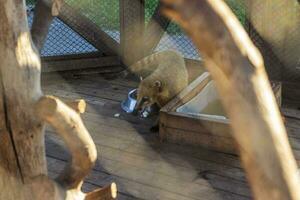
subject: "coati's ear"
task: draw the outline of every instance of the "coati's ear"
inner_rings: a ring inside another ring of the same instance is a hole
[[[162,85],[161,81],[157,80],[154,82],[154,86],[159,90],[157,91],[162,92]]]

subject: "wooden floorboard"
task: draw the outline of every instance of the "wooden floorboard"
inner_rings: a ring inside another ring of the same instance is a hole
[[[53,94],[64,99],[84,98],[87,103],[87,111],[81,116],[97,147],[98,153],[98,162],[84,184],[84,190],[89,191],[95,188],[104,186],[114,181],[118,184],[119,199],[124,200],[148,199],[177,200],[205,199],[251,199],[251,193],[247,184],[244,172],[237,156],[220,152],[211,151],[204,148],[162,143],[158,140],[157,133],[152,133],[149,129],[155,118],[145,119],[125,113],[120,107],[120,103],[130,90],[137,87],[137,82],[123,78],[112,79],[98,75],[65,75],[53,74],[49,77],[43,77],[43,89],[46,94]],[[70,158],[61,140],[55,135],[55,131],[47,126],[46,147],[49,174],[53,177],[59,173]],[[300,120],[294,117],[294,112],[286,118],[287,128],[295,155],[299,163],[300,157]]]

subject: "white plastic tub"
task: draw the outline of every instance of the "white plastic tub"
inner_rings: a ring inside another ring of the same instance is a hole
[[[221,119],[225,120],[227,119],[226,114],[221,104],[217,91],[215,87],[214,81],[210,81],[203,89],[202,91],[191,100],[176,109],[176,112],[189,114],[190,115],[201,116],[206,118],[217,119]]]

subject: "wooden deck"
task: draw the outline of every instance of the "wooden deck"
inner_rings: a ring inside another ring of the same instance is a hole
[[[241,199],[251,199],[251,194],[241,166],[237,156],[198,148],[164,143],[160,143],[156,134],[149,131],[152,119],[142,119],[124,112],[120,109],[120,103],[131,89],[137,86],[136,82],[119,78],[113,79],[98,75],[90,74],[73,76],[70,72],[67,76],[62,74],[43,75],[42,83],[45,94],[52,94],[67,99],[82,98],[86,100],[88,105],[86,113],[82,115],[84,122],[93,138],[98,150],[98,162],[84,184],[84,190],[88,191],[94,188],[108,184],[115,180],[118,187],[118,199],[179,200],[189,200],[196,199],[207,200],[226,199],[230,200]],[[46,148],[49,174],[54,177],[60,172],[70,157],[60,140],[55,136],[54,131],[47,128],[46,141]],[[291,141],[298,163],[300,162],[300,112],[295,110],[284,110],[291,117],[285,117]]]

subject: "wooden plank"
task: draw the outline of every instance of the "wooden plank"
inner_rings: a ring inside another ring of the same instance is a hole
[[[232,138],[222,137],[213,135],[208,133],[206,134],[202,132],[199,132],[187,131],[183,129],[179,129],[175,128],[160,126],[160,136],[161,140],[174,143],[177,144],[200,145],[202,147],[210,149],[216,151],[224,152],[233,154],[237,152],[237,146]]]
[[[120,102],[125,99],[126,96],[123,94],[121,94],[107,90],[108,91],[102,90],[102,91],[99,89],[87,88],[80,86],[76,87],[76,88],[71,85],[65,84],[60,86],[58,85],[53,85],[48,87],[47,90],[48,91],[52,91],[57,92],[65,90],[67,90],[74,93],[82,94],[106,99]]]
[[[90,74],[90,70],[84,69],[86,70],[74,70],[65,72],[53,73],[43,73],[41,77],[42,79],[42,84],[45,88],[45,86],[59,84],[64,82],[75,83],[76,81],[83,82],[85,81],[91,83],[91,86],[95,85],[102,86],[99,88],[103,88],[103,84],[107,86],[108,85],[110,84],[112,86],[109,86],[113,91],[115,87],[120,88],[125,88],[129,89],[136,88],[126,84],[128,82],[124,80],[124,84],[120,84],[118,81],[114,81],[118,76],[119,71],[111,72],[105,72],[106,67],[102,67],[104,68],[104,72],[102,73],[95,73],[97,72],[96,70],[94,74],[93,72],[95,70],[91,70]]]
[[[88,175],[93,176],[94,174],[94,178],[99,178],[96,184],[93,180],[92,182],[88,180],[85,181],[82,187],[83,192],[89,192],[99,188],[99,186],[102,187],[107,186],[105,185],[110,184],[109,180],[111,179],[108,174],[95,171],[92,171],[92,175]],[[59,174],[60,170],[62,170],[64,165],[67,164],[66,161],[57,159],[52,157],[47,156],[48,171],[48,175],[53,179],[55,179]],[[117,199],[120,200],[137,200],[139,199],[135,197],[122,192],[118,191]],[[120,191],[127,191],[125,190],[124,190],[122,186],[117,188],[122,190]]]
[[[120,121],[112,121],[110,120],[106,122],[106,120],[102,116],[98,116],[98,114],[110,117],[115,113],[118,113],[120,108],[118,107],[119,103],[99,98],[87,96],[79,95],[75,93],[73,94],[70,92],[63,90],[63,92],[59,93],[54,93],[60,96],[64,96],[66,98],[74,98],[72,99],[81,98],[85,98],[92,105],[88,105],[87,109],[87,113],[91,113],[95,115],[90,115],[88,114],[86,123],[90,123],[88,122],[94,123],[105,124],[113,126],[117,124],[118,125]],[[147,119],[140,119],[137,121],[134,116],[125,114],[123,119],[123,115],[121,113],[121,116],[117,119],[122,119],[128,121],[134,120],[131,122],[147,124],[152,123]],[[142,127],[137,130],[141,133],[148,133],[148,130],[145,130],[144,131]],[[130,129],[127,130],[131,130],[133,131],[137,129],[133,128],[131,124],[127,124],[129,125],[125,125]],[[125,138],[128,137],[127,134],[119,134],[118,137],[125,136],[121,138]],[[101,77],[98,78],[93,80],[97,81],[97,80],[101,82]],[[187,149],[185,148],[181,148],[181,151],[187,151]],[[235,161],[231,160],[227,162],[229,163],[233,163]],[[120,79],[116,80],[112,80],[113,82],[117,81],[117,83]],[[54,82],[58,84],[61,84],[55,80]],[[103,130],[106,130],[103,132],[107,132],[107,128]],[[204,152],[204,149],[201,149],[201,152]],[[217,158],[216,160],[221,160],[221,158]],[[118,126],[123,130],[123,127]],[[192,152],[190,152],[186,154],[188,155]],[[110,121],[112,122],[110,123],[106,123]],[[147,128],[144,125],[144,129]],[[102,128],[99,129],[102,130]],[[225,162],[225,160],[222,161]],[[211,157],[210,155],[209,158]]]
[[[134,170],[138,168],[144,167],[145,168],[141,171],[155,169],[159,167],[161,173],[169,173],[170,176],[175,170],[171,171],[172,167],[170,168],[170,164],[160,161],[161,164],[152,161],[160,155],[155,154],[152,148],[157,149],[162,149],[161,145],[151,142],[151,138],[146,137],[144,143],[142,143],[143,139],[142,137],[137,138],[133,136],[138,132],[131,132],[131,136],[127,134],[129,132],[124,130],[123,125],[119,127],[119,131],[115,128],[115,132],[110,131],[110,124],[104,130],[102,126],[96,125],[103,120],[96,115],[90,119],[84,120],[88,123],[88,128],[92,130],[99,130],[95,132],[94,131],[90,131],[94,133],[92,137],[96,139],[98,148],[102,151],[102,158],[108,161],[107,165],[103,164],[100,166],[107,166],[104,168],[110,169],[109,165],[110,166],[118,166],[115,168],[120,168],[124,164],[117,164],[120,162],[127,162],[127,166],[126,164],[125,167],[130,168],[132,164],[129,163],[134,163],[135,168],[133,168]],[[162,155],[164,161],[167,157],[168,163],[172,162],[171,166],[185,163],[183,165],[190,168],[182,170],[180,166],[177,170],[181,170],[183,174],[186,172],[190,173],[191,171],[196,175],[197,171],[191,170],[195,168],[188,163],[198,163],[198,170],[202,171],[205,169],[215,169],[216,164],[209,164],[205,161],[200,161],[188,158],[189,162],[181,160],[171,155],[174,151],[170,151],[170,149],[179,149],[178,153],[186,148],[170,148],[169,144],[164,144],[164,150]],[[222,178],[218,175],[208,173],[207,176],[214,176],[218,178],[211,178],[210,182],[220,188],[224,187],[226,190],[226,184],[218,181]],[[168,194],[161,195],[163,199],[175,198],[176,199],[183,199],[175,196],[170,197],[168,192]],[[243,196],[230,194],[230,198],[229,196],[228,199],[238,199],[243,198]],[[227,174],[231,177],[228,170],[224,172],[224,167],[221,171],[221,168],[217,174]],[[181,156],[182,159],[186,160],[187,155],[191,155],[191,151],[187,154]],[[147,188],[142,192],[148,193],[153,190]],[[148,167],[144,166],[145,162],[150,165]],[[113,145],[114,148],[107,147],[107,145]],[[109,162],[109,159],[113,159],[113,163]],[[228,159],[227,163],[232,163],[232,161]],[[112,122],[112,124],[121,124],[116,122]],[[244,190],[237,189],[235,190],[241,191],[236,193],[238,193]],[[223,159],[217,158],[215,159],[220,161]],[[130,176],[131,179],[131,172],[127,172]],[[147,147],[150,143],[152,147]],[[105,137],[101,137],[104,133]],[[146,160],[142,159],[146,156]],[[190,174],[190,178],[192,178],[192,174]],[[235,188],[232,184],[231,188]],[[136,186],[137,189],[141,186]],[[140,145],[135,144],[138,142]],[[215,157],[214,155],[209,157]],[[98,145],[101,143],[100,147]],[[114,139],[111,137],[114,136]],[[137,155],[138,157],[134,156]]]
[[[298,82],[282,82],[282,89],[283,103],[286,104],[287,104],[293,107],[298,108],[300,107],[300,83]]]
[[[179,129],[187,131],[198,132],[202,132],[203,134],[207,134],[215,136],[223,137],[229,139],[233,139],[232,137],[228,119],[213,119],[202,116],[200,116],[188,115],[184,113],[174,112],[170,112],[168,113],[162,112],[160,116],[161,118],[161,123],[162,127],[169,128]]]
[[[206,72],[205,72],[195,80],[178,95],[169,102],[166,106],[161,109],[159,122],[160,126],[159,137],[162,140],[178,144],[184,144],[197,145],[218,151],[222,151],[228,153],[238,153],[238,147],[232,135],[232,130],[230,126],[229,119],[215,119],[210,117],[193,115],[188,113],[175,112],[177,108],[194,98],[207,84],[211,80],[210,75]],[[281,84],[276,82],[277,83],[272,83],[273,92],[275,93],[276,99],[279,105],[281,104]]]
[[[93,80],[83,79],[79,77],[76,77],[72,78],[64,79],[53,81],[49,81],[46,83],[48,84],[43,86],[48,87],[50,88],[51,86],[60,85],[69,87],[74,88],[79,87],[83,87],[87,89],[95,89],[113,92],[113,93],[122,94],[124,95],[124,99],[128,94],[128,92],[132,90],[134,88],[131,88],[119,85],[109,83],[108,81],[101,79],[96,80],[98,79]]]
[[[87,103],[94,105],[99,105],[103,106],[104,105],[108,102],[114,100],[103,99],[103,98],[101,99],[97,97],[87,95],[76,93],[72,93],[67,91],[52,89],[43,89],[44,93],[47,94],[57,96],[61,98],[69,100],[74,99],[83,99],[87,101]],[[119,103],[118,101],[117,103]]]
[[[118,177],[117,180],[124,178],[131,181],[135,181],[143,185],[149,185],[150,187],[154,187],[160,190],[170,192],[174,195],[181,195],[176,198],[181,199],[180,196],[194,199],[198,199],[204,196],[208,199],[220,199],[218,193],[225,190],[219,190],[217,188],[213,188],[211,184],[208,184],[208,182],[200,176],[195,182],[197,183],[186,182],[182,180],[167,176],[164,175],[150,169],[145,169],[137,167],[131,163],[124,162],[120,162],[101,157],[100,161],[102,166],[112,175]],[[231,190],[235,190],[236,193],[234,194],[230,192],[224,192],[225,196],[233,198],[237,196],[243,198],[243,197],[247,199],[247,192],[249,196],[249,190],[240,186],[244,184],[244,183],[235,182],[238,184],[231,183],[229,182],[227,184],[227,189]],[[181,187],[187,183],[190,187],[186,189],[179,193],[176,190],[176,188]],[[153,195],[149,189],[145,192],[150,194],[141,194],[138,196],[144,195],[145,199],[149,199],[148,195]],[[90,178],[95,180],[98,176],[91,175]],[[121,155],[123,161],[126,161],[125,157]],[[223,189],[224,185],[222,184],[219,186]],[[159,190],[157,194],[153,193],[156,195],[160,193]],[[214,175],[219,178],[221,178],[217,175]],[[130,187],[126,188],[130,190]],[[111,154],[107,156],[110,157]],[[124,170],[119,170],[121,168]],[[139,186],[142,188],[144,186]],[[219,185],[217,183],[214,184]]]
[[[148,171],[154,171],[157,173],[161,173],[166,175],[183,179],[187,181],[192,181],[197,177],[197,173],[209,170],[215,174],[219,174],[245,183],[245,176],[241,168],[237,168],[210,161],[204,160],[204,157],[194,158],[190,155],[181,153],[175,149],[178,145],[168,145],[162,150],[158,152],[153,149],[154,147],[161,149],[164,145],[145,142],[142,144],[137,144],[133,141],[110,137],[98,132],[93,134],[92,135],[99,150],[102,149],[101,159],[107,159],[127,163],[139,168],[143,168]],[[63,145],[60,150],[52,151],[47,151],[49,155],[56,156],[66,159],[69,157],[63,154]],[[217,152],[210,151],[209,155],[213,156]],[[166,148],[170,146],[175,147],[170,150]],[[64,144],[54,139],[55,143]],[[46,137],[53,141],[52,136]],[[157,165],[162,169],[155,169]],[[145,144],[151,145],[150,147]],[[52,144],[56,146],[58,145]]]
[[[133,81],[129,79],[123,78],[122,79],[120,78],[112,80],[108,81],[111,83],[120,85],[129,87],[133,88],[137,88],[139,83],[137,81]]]
[[[126,112],[121,109],[120,103],[117,104],[115,103],[108,105],[108,103],[104,103],[100,104],[87,104],[86,114],[82,115],[83,121],[84,119],[87,124],[91,124],[96,128],[93,124],[94,122],[100,129],[100,126],[104,125],[117,128],[123,127],[122,128],[123,130],[130,131],[134,131],[139,130],[140,134],[150,133],[150,128],[154,120],[154,118],[140,118],[131,114],[125,113]],[[117,116],[116,118],[115,114],[119,114],[118,118]],[[69,98],[62,98],[67,100]],[[52,95],[57,93],[51,93]],[[77,98],[72,98],[75,99],[79,99]]]
[[[144,51],[144,55],[146,56],[151,54],[159,43],[161,38],[166,30],[170,22],[170,20],[164,16],[162,14],[160,10],[161,10],[161,2],[158,2],[158,4],[155,10],[153,15],[150,20],[150,21],[147,26],[145,32]]]
[[[281,110],[284,116],[287,117],[297,119],[299,120],[299,124],[300,122],[300,111],[299,109],[283,108]],[[300,125],[299,128],[300,130]]]
[[[97,170],[93,170],[89,176],[86,179],[85,183],[87,183],[97,185],[104,185],[105,183],[115,181],[118,187],[118,191],[129,196],[133,196],[137,198],[143,199],[147,199],[151,200],[153,199],[157,199],[157,195],[163,195],[169,199],[180,199],[189,200],[192,198],[185,197],[181,195],[174,194],[172,193],[159,188],[140,183],[136,181],[113,174],[111,174]],[[65,163],[64,161],[50,157],[48,155],[47,159],[49,163],[49,171],[53,172],[56,174],[58,173],[60,169],[62,169]]]
[[[109,119],[109,110],[112,113],[119,111],[117,107],[118,103],[103,99],[100,97],[89,97],[97,107],[93,111],[93,107],[87,109],[85,120],[86,124],[92,135],[100,152],[99,156],[100,160],[95,169],[104,174],[112,173],[112,177],[105,178],[97,173],[92,173],[91,177],[88,181],[92,184],[98,184],[98,180],[105,181],[116,180],[117,184],[123,186],[122,192],[136,196],[145,199],[180,199],[184,198],[191,199],[198,194],[193,191],[201,190],[204,178],[211,187],[217,188],[213,193],[224,195],[228,195],[228,192],[222,193],[218,191],[231,191],[230,195],[223,199],[246,199],[250,196],[245,197],[241,195],[249,194],[245,185],[245,178],[237,157],[227,154],[207,150],[200,148],[192,148],[188,146],[183,146],[168,144],[160,144],[157,140],[154,134],[150,135],[145,132],[146,126],[141,126],[137,128],[133,127],[131,123],[122,122],[120,121],[128,120],[127,117],[119,119]],[[191,193],[189,197],[183,197],[173,193],[173,186],[179,187],[175,180],[183,183],[180,185],[187,185],[192,189],[184,192]],[[61,157],[65,158],[60,148],[48,148],[47,153],[53,156]],[[94,77],[90,80],[98,81],[98,85],[88,86],[89,83],[93,85],[93,81],[87,81],[85,87],[94,89],[102,84],[104,80],[99,77]],[[65,80],[75,87],[85,82],[80,78],[77,84],[75,79],[69,79]],[[126,87],[126,80],[121,79],[107,81],[109,84],[114,83],[122,83]],[[298,126],[292,119],[288,118],[287,125],[295,128],[295,132]],[[161,173],[163,176],[163,181],[156,178],[158,183],[152,183],[155,181],[150,179],[150,183],[146,177],[161,177]],[[108,91],[114,92],[113,87],[106,84],[104,88]],[[294,150],[295,157],[300,158],[300,150]],[[121,174],[117,171],[124,168],[128,170]],[[297,139],[293,144],[297,149],[299,144]],[[67,88],[64,93],[65,97],[69,93]],[[167,184],[171,180],[170,186],[163,186],[163,184]],[[198,182],[198,178],[192,179],[198,175],[201,182]],[[55,79],[52,83],[57,81],[57,85],[62,84]],[[50,168],[57,168],[56,163]],[[206,197],[203,191],[201,198]],[[146,174],[143,180],[140,176]],[[49,144],[46,138],[47,148]],[[69,92],[74,96],[76,93]]]
[[[49,72],[62,71],[75,70],[82,69],[95,68],[111,66],[116,66],[120,65],[119,57],[115,56],[104,56],[106,57],[90,58],[69,59],[63,60],[53,60],[43,61],[42,59],[42,72]]]
[[[66,55],[62,55],[48,56],[41,57],[41,60],[45,62],[55,60],[55,61],[64,60],[78,59],[87,58],[94,58],[103,56],[103,54],[99,52],[89,52],[87,53],[71,54]]]
[[[128,66],[132,64],[145,56],[143,54],[143,50],[144,20],[144,0],[120,0],[120,22],[121,30],[120,28],[121,50],[122,60],[125,65]]]
[[[107,138],[104,140],[111,141],[111,143],[116,145],[115,148],[120,147],[124,145],[125,147],[133,143],[138,147],[132,149],[135,151],[129,151],[136,154],[139,151],[143,152],[142,148],[143,149],[147,149],[148,156],[151,156],[151,149],[148,149],[142,146],[145,145],[151,145],[151,147],[156,147],[163,151],[161,152],[164,154],[169,152],[173,152],[177,154],[184,156],[196,157],[200,159],[206,159],[207,161],[214,162],[219,164],[231,166],[240,168],[238,158],[227,154],[214,152],[200,148],[193,148],[190,146],[181,146],[169,144],[162,144],[158,142],[158,138],[156,134],[151,133],[146,129],[131,129],[127,127],[123,127],[123,125],[118,127],[109,125],[107,122],[99,120],[90,121],[85,120],[85,123],[93,135],[100,140],[102,136]],[[101,143],[101,145],[105,145],[105,143]],[[98,135],[101,134],[101,136]]]

